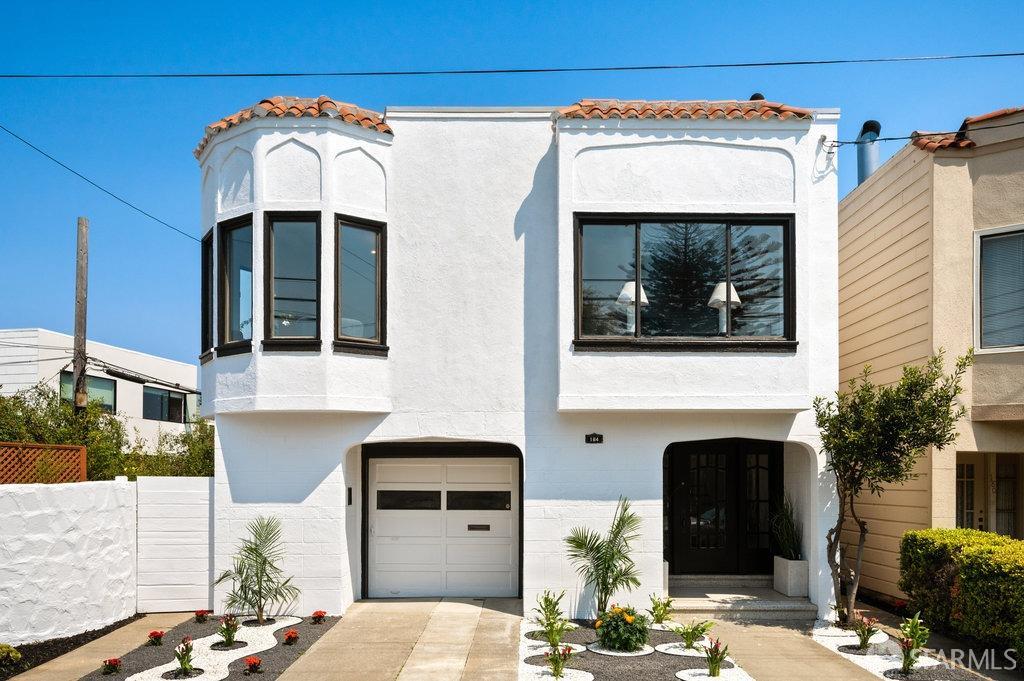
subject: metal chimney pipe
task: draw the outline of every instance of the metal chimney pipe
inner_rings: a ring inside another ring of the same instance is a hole
[[[880,123],[874,120],[866,120],[857,139],[858,161],[858,185],[862,183],[872,174],[876,171],[879,165],[879,159],[878,146],[875,140],[879,137],[881,128]]]

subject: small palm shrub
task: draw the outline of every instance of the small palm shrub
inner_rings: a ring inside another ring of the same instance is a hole
[[[899,642],[902,656],[901,673],[908,676],[916,664],[922,649],[926,644],[930,635],[929,629],[923,625],[919,617],[920,613],[916,613],[913,617],[904,619],[900,626],[902,636]]]
[[[878,622],[877,618],[866,617],[862,612],[856,611],[853,623],[853,628],[858,637],[859,641],[858,646],[860,650],[866,650],[870,644],[870,638],[876,634],[879,630],[876,626]]]
[[[533,609],[535,615],[532,620],[543,632],[546,640],[553,650],[557,650],[565,633],[571,626],[569,622],[564,616],[560,606],[561,601],[565,594],[564,590],[556,596],[553,592],[546,590],[537,599],[538,606]]]
[[[565,669],[568,663],[574,655],[571,648],[567,646],[560,649],[555,648],[543,654],[550,667],[553,678],[563,678]]]
[[[215,586],[230,580],[232,587],[225,600],[226,609],[242,612],[254,612],[258,624],[265,624],[267,611],[273,606],[289,603],[299,596],[300,590],[291,583],[291,577],[285,577],[283,571],[278,565],[284,557],[281,523],[277,517],[257,517],[248,524],[249,537],[243,540],[233,560],[233,568],[223,572],[214,583]]]
[[[649,619],[645,616],[637,613],[633,608],[613,606],[609,611],[601,613],[595,623],[595,629],[600,644],[607,649],[626,652],[634,652],[641,649],[649,641]]]
[[[702,639],[710,631],[713,626],[713,622],[705,620],[699,622],[693,621],[688,625],[678,627],[673,631],[681,637],[685,648],[690,649],[696,649],[696,643]]]
[[[704,647],[705,656],[705,660],[709,670],[708,675],[711,677],[719,677],[721,674],[721,666],[728,656],[728,646],[722,644],[720,639],[712,638],[709,645]]]
[[[639,573],[630,555],[631,549],[630,543],[638,540],[641,523],[640,517],[631,511],[628,499],[620,497],[610,528],[605,535],[589,528],[575,526],[565,540],[570,561],[575,564],[579,575],[588,586],[594,586],[597,612],[603,612],[607,610],[609,600],[616,591],[621,589],[632,590],[640,585]]]
[[[662,598],[658,597],[655,593],[650,595],[651,608],[647,610],[655,624],[663,624],[668,617],[672,606],[672,598],[667,596]]]

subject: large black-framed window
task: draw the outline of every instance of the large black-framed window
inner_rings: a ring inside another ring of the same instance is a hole
[[[90,375],[85,375],[87,397],[89,402],[98,401],[107,413],[116,413],[117,391],[117,385],[115,379]],[[74,393],[74,382],[73,373],[69,371],[60,371],[60,395],[62,400],[73,403]]]
[[[980,236],[979,281],[979,337],[981,349],[1024,347],[1024,230]]]
[[[386,353],[386,224],[337,214],[335,222],[335,350],[380,353]]]
[[[278,348],[320,350],[320,257],[321,251],[320,212],[267,212],[265,216],[264,249],[264,348]]]
[[[218,345],[216,349],[218,356],[250,351],[253,328],[253,227],[252,214],[237,218],[219,223],[217,228],[219,233],[218,282]]]
[[[214,267],[213,254],[213,239],[214,231],[212,230],[201,240],[201,356],[205,356],[214,347],[213,312],[213,271]]]
[[[794,223],[792,215],[716,215],[576,214],[575,223],[576,348],[585,350],[652,349],[788,350],[795,348]]]

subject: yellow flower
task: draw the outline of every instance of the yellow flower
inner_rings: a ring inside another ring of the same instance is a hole
[[[602,620],[598,619],[595,624],[595,628],[600,628],[602,624]]]
[[[628,623],[632,624],[634,621],[635,617],[631,615],[627,614],[624,617],[627,622]]]
[[[622,608],[615,606],[617,607],[613,607],[612,612],[616,614],[618,614],[622,612]]]

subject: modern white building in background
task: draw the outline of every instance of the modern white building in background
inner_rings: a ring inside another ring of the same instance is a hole
[[[203,415],[216,418],[215,573],[224,569],[250,517],[272,514],[282,518],[289,556],[286,568],[303,592],[299,609],[339,612],[360,597],[453,596],[522,596],[530,603],[542,589],[566,589],[572,607],[584,615],[592,606],[565,554],[563,539],[576,524],[606,529],[619,496],[628,497],[643,518],[642,539],[634,547],[643,585],[616,600],[645,606],[648,593],[665,591],[669,575],[771,573],[769,516],[786,492],[797,504],[810,571],[808,595],[825,617],[832,597],[823,537],[835,514],[811,401],[837,389],[837,191],[835,158],[823,141],[835,139],[838,111],[802,109],[765,101],[582,102],[563,108],[389,108],[384,115],[332,100],[276,97],[210,125],[196,153],[201,167],[204,279]]]
[[[87,369],[87,391],[90,400],[99,400],[107,410],[124,417],[130,439],[136,434],[151,444],[155,444],[160,432],[176,434],[184,431],[198,414],[197,383],[197,366],[102,343],[87,341],[86,352],[90,360]],[[72,367],[73,336],[38,328],[18,329],[0,329],[0,394],[11,394],[44,382],[70,401],[73,393]]]

